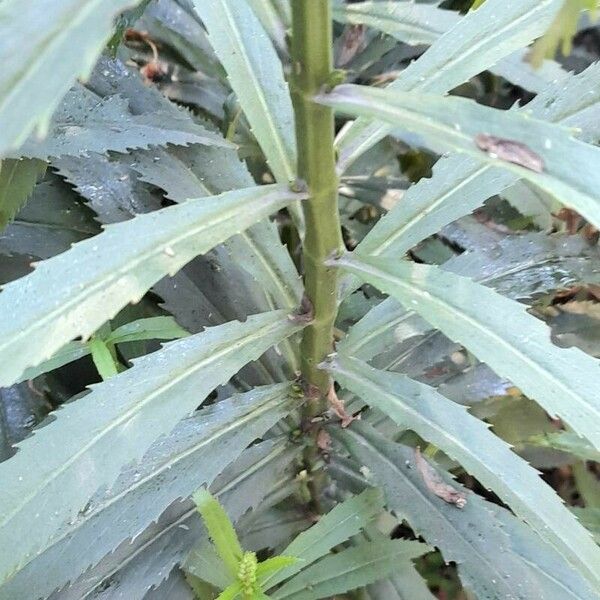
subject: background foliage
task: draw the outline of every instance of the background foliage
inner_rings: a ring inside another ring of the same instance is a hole
[[[600,308],[600,150],[600,41],[593,0],[331,1],[333,65],[319,51],[317,29],[329,37],[329,22],[314,23],[316,58],[302,54],[298,4],[278,0],[6,0],[0,4],[0,313],[0,600],[263,598],[303,600],[350,597],[365,600],[492,599],[592,600],[600,598]],[[335,169],[326,139],[335,113]],[[301,78],[309,61],[323,71],[312,81]],[[482,134],[496,141],[491,149],[482,147]],[[330,403],[314,411],[315,394]]]

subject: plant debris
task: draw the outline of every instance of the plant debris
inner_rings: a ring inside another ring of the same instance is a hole
[[[417,469],[421,475],[428,489],[437,496],[449,504],[453,504],[460,509],[464,508],[467,502],[466,495],[453,487],[445,483],[434,469],[426,460],[422,455],[419,446],[415,450],[415,462]]]
[[[478,147],[487,153],[490,157],[495,158],[518,165],[535,172],[540,173],[544,171],[544,162],[542,158],[523,143],[486,134],[478,134],[475,138],[475,142]]]

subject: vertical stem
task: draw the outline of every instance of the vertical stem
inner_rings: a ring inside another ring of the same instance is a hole
[[[310,199],[304,203],[306,230],[303,254],[306,292],[313,305],[315,321],[304,330],[301,347],[302,371],[305,381],[319,392],[319,401],[309,408],[314,415],[322,412],[324,399],[329,387],[329,375],[316,367],[333,350],[333,326],[337,311],[337,276],[335,270],[325,266],[324,261],[343,249],[338,208],[338,180],[335,169],[334,116],[331,109],[314,103],[312,97],[327,85],[333,69],[331,8],[329,0],[292,0],[292,51],[294,75],[293,90],[298,150],[298,176],[308,184]]]
[[[329,83],[333,67],[332,23],[330,0],[292,0],[292,26],[293,98],[295,112],[298,153],[298,177],[306,182],[311,197],[303,204],[306,227],[303,254],[306,293],[313,306],[315,320],[304,330],[301,346],[301,367],[303,379],[309,390],[305,416],[307,420],[325,411],[327,404],[326,396],[331,383],[329,375],[317,367],[333,349],[333,328],[337,310],[337,274],[334,269],[325,266],[325,260],[343,249],[338,207],[338,181],[335,166],[334,131],[334,115],[331,109],[314,103],[313,96]],[[312,441],[305,450],[304,461],[310,475],[309,484],[314,510],[321,512],[319,499],[326,480],[326,474],[316,466],[320,460],[316,437],[318,433],[314,428],[311,435]]]

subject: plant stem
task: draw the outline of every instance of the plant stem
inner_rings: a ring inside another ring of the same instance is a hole
[[[307,185],[311,197],[303,204],[306,227],[303,251],[303,258],[306,294],[313,306],[314,320],[304,330],[301,346],[301,371],[308,393],[305,415],[307,422],[327,409],[327,393],[331,384],[329,375],[317,367],[333,349],[333,327],[337,312],[337,274],[333,268],[325,266],[325,261],[343,249],[338,207],[338,181],[335,166],[334,131],[334,115],[331,109],[315,103],[312,98],[328,84],[333,68],[332,20],[329,0],[292,0],[292,16],[293,99],[295,112],[298,153],[298,175]],[[313,427],[312,440],[305,451],[304,462],[310,473],[309,486],[315,511],[321,512],[319,499],[326,480],[326,474],[316,467],[320,457],[316,441],[317,432]]]
[[[304,330],[301,348],[301,367],[305,382],[319,391],[319,405],[310,407],[313,415],[322,412],[324,400],[330,384],[328,375],[316,366],[333,350],[333,326],[337,311],[337,276],[333,268],[325,266],[324,261],[343,249],[338,208],[338,180],[335,168],[334,117],[332,109],[315,104],[312,97],[328,84],[333,69],[332,46],[332,24],[329,0],[292,0],[292,51],[294,75],[293,90],[298,150],[298,176],[308,184],[310,199],[304,203],[306,226],[303,256],[306,293],[313,306],[315,321]]]

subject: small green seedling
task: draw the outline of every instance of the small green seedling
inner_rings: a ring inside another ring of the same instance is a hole
[[[262,591],[262,584],[266,576],[277,572],[297,562],[298,558],[287,556],[275,556],[259,563],[254,552],[243,550],[231,521],[223,508],[215,498],[205,489],[200,489],[193,497],[217,553],[224,565],[231,579],[230,585],[224,588],[216,600],[234,600],[238,598],[245,600],[262,600],[270,598]]]

